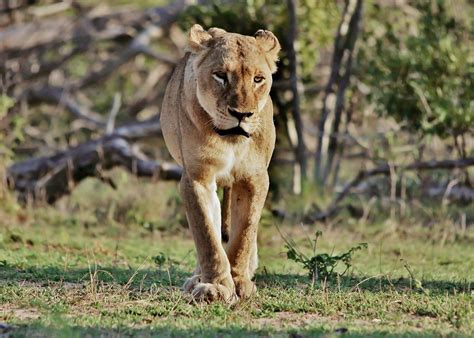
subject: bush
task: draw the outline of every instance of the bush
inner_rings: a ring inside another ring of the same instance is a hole
[[[393,117],[398,121],[405,122],[411,130],[417,131],[424,135],[432,134],[443,137],[460,135],[472,131],[474,124],[474,62],[469,37],[473,29],[469,22],[471,18],[456,17],[450,13],[444,0],[435,1],[413,1],[410,7],[404,7],[405,13],[385,9],[375,6],[368,12],[362,47],[358,56],[358,77],[371,89],[368,99],[373,102],[379,114]]]

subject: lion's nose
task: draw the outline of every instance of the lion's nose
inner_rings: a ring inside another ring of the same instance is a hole
[[[246,118],[252,117],[251,116],[255,113],[249,112],[241,112],[235,109],[229,107],[228,110],[231,116],[233,116],[239,120],[239,122],[240,122]]]

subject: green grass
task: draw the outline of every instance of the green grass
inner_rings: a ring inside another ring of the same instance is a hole
[[[136,187],[127,193],[100,188],[91,180],[80,186],[72,197],[58,204],[57,208],[45,207],[33,209],[5,206],[0,211],[0,321],[8,325],[7,331],[12,336],[171,336],[273,336],[282,337],[319,336],[330,337],[339,335],[359,337],[376,336],[470,336],[474,334],[473,298],[474,258],[472,229],[468,228],[462,235],[451,230],[434,230],[409,221],[368,224],[327,225],[315,227],[279,225],[285,234],[295,240],[300,249],[306,250],[308,236],[312,236],[317,229],[323,230],[319,252],[341,253],[360,242],[368,242],[369,248],[355,253],[351,270],[341,278],[313,285],[301,267],[286,258],[284,242],[275,226],[276,221],[266,215],[259,235],[260,265],[256,279],[259,294],[232,307],[219,302],[211,304],[196,303],[180,290],[183,280],[190,275],[195,263],[193,244],[188,232],[178,225],[183,221],[168,210],[167,219],[158,221],[159,215],[165,213],[166,205],[178,213],[174,184],[140,184],[123,178],[122,185]],[[133,210],[134,214],[124,213],[124,209]],[[150,223],[160,223],[157,227],[149,227]]]

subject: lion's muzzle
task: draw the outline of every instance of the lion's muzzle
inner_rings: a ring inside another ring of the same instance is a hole
[[[239,123],[246,119],[251,117],[254,113],[252,112],[241,112],[235,109],[229,107],[228,110],[231,116],[236,117],[239,122]]]
[[[238,124],[238,126],[228,129],[220,129],[215,127],[214,130],[221,136],[240,135],[250,138],[250,134],[241,127]]]

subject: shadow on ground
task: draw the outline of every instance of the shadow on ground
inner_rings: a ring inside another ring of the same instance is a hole
[[[471,294],[473,282],[468,280],[459,282],[439,280],[421,280],[422,288],[417,288],[416,283],[412,279],[403,277],[392,279],[387,276],[379,277],[355,276],[341,276],[343,277],[333,279],[326,281],[325,285],[329,290],[354,291],[383,292],[394,290],[399,291],[403,291],[419,289],[419,291],[425,291],[432,295],[447,294],[457,294],[462,293]],[[310,285],[311,281],[309,277],[304,275],[284,274],[261,274],[256,276],[257,285],[261,287],[271,287],[292,288],[306,284]],[[316,283],[315,287],[320,288],[324,286],[320,283]]]
[[[244,337],[248,338],[253,337],[286,337],[290,338],[323,337],[327,338],[344,337],[432,337],[436,335],[428,332],[409,332],[394,334],[385,331],[361,332],[351,332],[345,328],[340,328],[330,331],[320,328],[316,328],[301,330],[290,329],[288,330],[274,330],[244,329],[239,327],[215,328],[202,328],[184,329],[167,326],[152,329],[150,328],[123,328],[109,329],[97,327],[84,327],[80,326],[62,327],[57,327],[45,326],[40,324],[0,327],[0,337],[98,337],[105,338],[112,337],[116,338],[127,337]]]
[[[81,268],[63,269],[55,266],[19,268],[5,263],[0,269],[0,280],[4,283],[13,283],[26,281],[43,285],[52,282],[77,283],[90,282],[92,278],[97,281],[122,285],[128,284],[131,288],[138,287],[147,289],[152,285],[181,286],[186,278],[190,276],[190,272],[184,271],[172,266],[160,269],[140,269],[113,267],[106,267],[98,265],[88,268]]]
[[[121,285],[128,284],[131,288],[138,287],[146,289],[153,285],[181,287],[187,277],[191,275],[191,271],[185,271],[176,266],[170,266],[166,268],[146,269],[139,269],[95,266],[91,269],[85,268],[64,269],[57,267],[31,267],[23,269],[12,265],[4,264],[0,268],[0,282],[5,283],[15,283],[24,281],[42,284],[53,282],[82,283],[91,280],[91,276],[99,281]],[[343,276],[337,279],[327,281],[325,285],[329,290],[354,291],[385,292],[392,290],[403,291],[416,289],[415,282],[409,278],[401,278],[391,279],[386,276],[380,277]],[[271,274],[265,273],[256,275],[255,280],[259,288],[277,288],[288,289],[312,284],[310,280],[306,275],[286,274]],[[418,291],[425,291],[432,295],[447,294],[471,293],[474,282],[468,280],[459,282],[439,280],[422,280],[422,289]],[[320,282],[316,287],[321,288]]]

